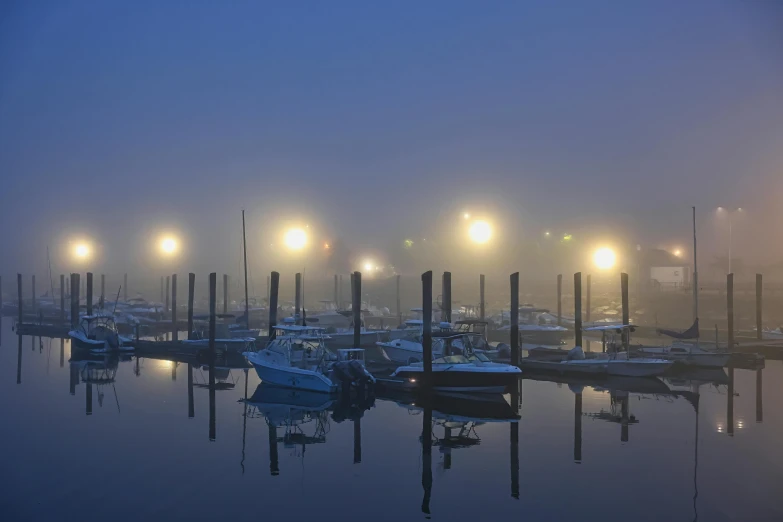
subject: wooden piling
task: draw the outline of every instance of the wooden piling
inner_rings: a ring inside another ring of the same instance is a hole
[[[123,277],[123,301],[127,303],[128,299],[128,280],[127,273],[125,273]]]
[[[59,367],[62,368],[64,367],[64,339],[60,339],[60,350]]]
[[[271,274],[270,299],[269,306],[269,316],[268,335],[271,340],[275,327],[277,323],[278,293],[279,291],[279,273],[273,271]]]
[[[480,319],[485,321],[485,275],[480,273],[480,301],[479,305],[480,309]]]
[[[60,323],[63,324],[65,323],[65,295],[66,291],[65,286],[65,278],[62,273],[60,276]]]
[[[734,347],[734,274],[730,272],[727,276],[727,317],[728,339],[728,343],[727,348],[730,353]]]
[[[427,391],[431,390],[432,378],[432,293],[432,271],[427,271],[421,275],[422,285],[422,297],[423,319],[422,337],[423,357],[423,374],[424,381],[423,386]]]
[[[584,314],[585,322],[589,323],[591,319],[591,274],[586,275],[586,288],[585,309]]]
[[[160,283],[160,300],[161,304],[163,304],[165,300],[164,285],[164,278],[165,277],[161,276]]]
[[[333,297],[335,309],[338,309],[339,305],[338,300],[338,277],[336,273],[334,276],[334,284]]]
[[[171,316],[170,299],[170,289],[171,277],[166,275],[165,280],[165,302],[164,317],[170,320]]]
[[[396,278],[396,307],[398,319],[398,327],[402,328],[403,322],[402,316],[403,317],[401,305],[400,289],[401,275],[397,273]]]
[[[302,274],[297,272],[295,275],[295,318],[296,324],[301,324],[301,284],[302,280],[301,278]]]
[[[195,273],[189,273],[188,280],[188,304],[187,319],[188,325],[187,336],[189,340],[193,338],[193,313],[194,301],[195,279]]]
[[[575,346],[582,347],[582,289],[581,272],[574,273],[574,306],[575,322],[574,326],[575,334]]]
[[[70,281],[70,277],[69,277],[67,278],[66,279],[66,293],[67,293],[69,297],[71,293]]]
[[[228,287],[229,289],[228,280],[228,275],[223,273],[223,314],[228,314]],[[249,325],[246,327],[249,328]]]
[[[562,274],[558,274],[557,277],[557,322],[558,326],[562,326]]]
[[[173,341],[178,341],[177,311],[177,274],[173,274],[171,277],[171,302],[172,310],[171,314],[172,330],[172,337]]]
[[[79,324],[80,286],[80,274],[76,273],[71,274],[71,329],[76,329]]]
[[[519,329],[519,271],[510,275],[510,342],[511,364],[517,366],[520,364]]]
[[[354,328],[353,337],[353,347],[361,347],[361,297],[362,293],[361,286],[361,272],[357,271],[354,272],[352,280],[353,284],[354,294],[352,299],[353,305],[352,307]]]
[[[91,272],[87,272],[86,277],[86,311],[87,315],[93,315],[93,275]]]
[[[36,292],[36,286],[35,275],[32,275],[31,301],[33,314],[37,314]]]
[[[756,335],[758,340],[762,340],[762,274],[756,274],[756,289],[755,287],[756,295]]]
[[[215,352],[216,308],[216,273],[210,273],[209,278],[209,441],[216,441],[215,397],[215,360],[216,356]]]
[[[106,300],[105,287],[105,274],[101,274],[101,290],[100,297],[101,302],[105,303],[105,298]],[[104,308],[105,306],[105,304],[104,303]]]
[[[443,312],[441,320],[446,322],[451,323],[452,319],[452,304],[451,281],[451,272],[444,272],[442,278],[442,304]]]
[[[18,293],[17,297],[18,301],[18,316],[17,323],[20,324],[23,322],[23,298],[22,289],[23,285],[22,280],[22,274],[17,273],[17,281]]]
[[[577,393],[575,391],[574,396],[574,447],[573,454],[574,462],[581,465],[582,457],[582,426],[583,396],[581,392]]]
[[[622,317],[623,325],[629,325],[629,281],[627,273],[621,273],[621,291],[622,313]],[[623,329],[622,340],[624,350],[627,354],[629,346],[629,331],[628,327]]]
[[[343,277],[341,274],[339,277],[339,303],[338,308],[342,310],[344,308],[343,297]]]

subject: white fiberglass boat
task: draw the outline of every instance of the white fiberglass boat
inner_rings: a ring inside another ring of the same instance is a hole
[[[471,354],[467,355],[451,355],[435,358],[432,362],[432,388],[439,391],[501,393],[508,387],[514,384],[521,374],[521,369],[507,364],[491,362],[484,354]],[[413,383],[419,382],[424,377],[424,369],[422,361],[405,366],[399,367],[390,377],[407,380]]]
[[[112,315],[108,314],[95,314],[81,317],[79,327],[73,330],[69,331],[69,336],[72,342],[76,347],[81,348],[88,349],[93,352],[100,353],[105,353],[123,350],[133,350],[130,339],[120,336],[118,332]]]
[[[334,355],[325,348],[324,343],[325,337],[321,328],[293,325],[277,325],[275,329],[275,333],[265,348],[256,352],[244,352],[248,362],[253,365],[262,381],[268,384],[325,393],[336,393],[339,383],[358,384],[372,382],[374,378],[365,370],[363,362],[363,349],[340,350],[338,355]]]

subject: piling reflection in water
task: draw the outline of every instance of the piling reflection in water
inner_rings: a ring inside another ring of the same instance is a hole
[[[18,336],[18,346],[17,367],[16,380],[17,384],[21,384],[22,380],[21,381],[22,371],[22,336]]]
[[[757,369],[756,372],[756,423],[763,423],[763,405],[762,398],[763,394],[762,375],[763,369]]]

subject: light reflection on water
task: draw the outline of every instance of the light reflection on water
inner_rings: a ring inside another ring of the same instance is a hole
[[[728,385],[679,381],[669,383],[670,393],[625,390],[579,382],[521,381],[519,422],[478,420],[474,407],[442,402],[430,410],[415,401],[376,399],[372,405],[330,403],[321,397],[260,387],[255,371],[223,368],[216,371],[216,389],[210,393],[208,371],[200,365],[150,359],[71,361],[70,342],[15,336],[5,318],[0,349],[0,402],[4,427],[0,432],[5,454],[0,510],[14,520],[98,520],[180,519],[284,517],[291,520],[415,520],[430,516],[434,519],[557,520],[596,518],[603,520],[752,520],[783,520],[779,486],[783,479],[782,418],[778,393],[783,382],[783,364],[769,360],[764,371],[734,370],[734,398],[727,397]],[[484,416],[504,416],[497,402],[479,407]],[[510,410],[517,397],[508,394],[503,404]]]

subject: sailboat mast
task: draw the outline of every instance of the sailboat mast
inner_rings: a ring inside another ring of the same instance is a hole
[[[242,210],[242,220],[243,242],[244,275],[244,282],[245,304],[245,311],[246,329],[250,329],[249,308],[248,283],[247,272],[247,255],[246,242],[245,219],[245,212],[246,211]]]
[[[698,276],[697,253],[696,219],[695,205],[692,208],[693,236],[693,282],[692,280],[693,288],[693,317],[694,323],[698,318]]]

